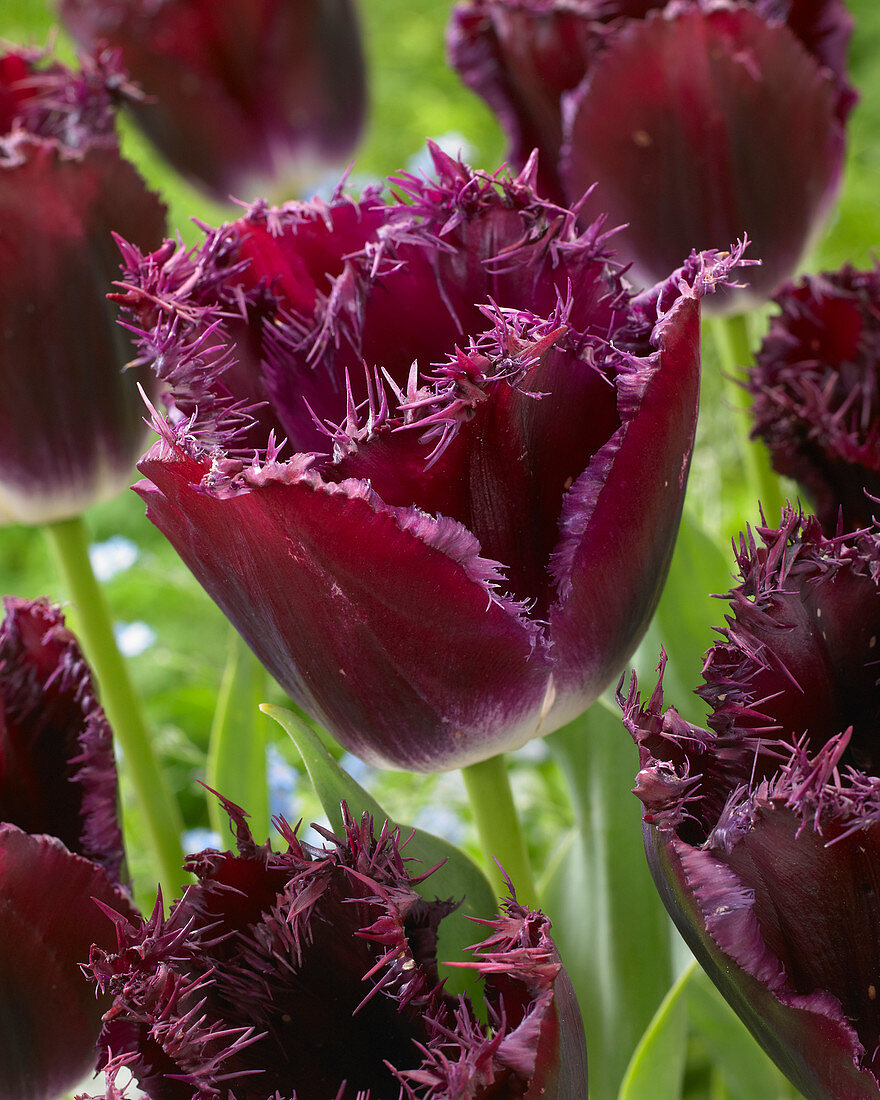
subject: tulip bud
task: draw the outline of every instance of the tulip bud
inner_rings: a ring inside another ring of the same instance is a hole
[[[366,98],[364,61],[354,0],[162,0],[61,0],[59,12],[64,23],[80,44],[91,51],[104,42],[119,50],[126,68],[146,94],[129,106],[142,130],[175,169],[222,202],[232,196],[247,199],[298,180],[300,187],[328,169],[343,164],[357,145],[364,119]]]
[[[133,916],[135,911],[118,879],[124,851],[116,812],[117,784],[111,733],[95,695],[90,672],[60,613],[45,602],[7,598],[0,634],[0,978],[0,1100],[51,1100],[78,1083],[95,1063],[95,1045],[109,998],[96,996],[80,969],[95,941],[109,948],[113,941],[113,925],[99,907],[100,903]]]
[[[497,919],[482,921],[491,934],[474,948],[474,967],[484,980],[487,1024],[481,1024],[469,999],[444,993],[436,956],[438,927],[456,905],[450,901],[426,901],[413,887],[432,872],[410,878],[398,829],[374,835],[371,817],[355,822],[344,805],[345,837],[319,830],[329,843],[319,850],[301,842],[283,818],[276,822],[286,851],[254,844],[242,810],[224,801],[237,835],[237,852],[202,851],[187,862],[197,879],[164,920],[159,906],[148,921],[117,920],[118,950],[94,949],[90,966],[100,988],[114,997],[101,1037],[101,1061],[108,1069],[104,1100],[117,1097],[115,1076],[124,1064],[150,1100],[191,1100],[228,1090],[239,1100],[272,1100],[283,1097],[383,1098],[397,1096],[418,1100],[585,1100],[586,1054],[582,1022],[570,984],[551,939],[547,917],[508,899]]]
[[[105,296],[119,269],[118,253],[112,234],[115,230],[146,248],[158,247],[165,229],[164,207],[119,152],[113,129],[113,105],[125,83],[111,56],[104,54],[76,74],[33,53],[19,52],[0,56],[0,389],[0,522],[37,524],[70,518],[121,491],[148,436],[136,384],[155,387],[147,371],[137,366],[124,369],[133,351]]]
[[[641,764],[637,792],[642,801],[645,843],[652,874],[669,912],[698,959],[767,1052],[809,1100],[880,1098],[880,1014],[878,1008],[877,880],[880,875],[880,764],[877,647],[880,634],[880,535],[873,531],[825,539],[816,520],[788,509],[778,530],[762,527],[741,539],[737,557],[742,581],[730,594],[731,608],[722,640],[708,652],[699,693],[711,709],[707,730],[687,724],[672,708],[662,710],[662,677],[650,700],[642,706],[634,677],[624,705],[624,721],[638,744]]]
[[[747,382],[753,397],[754,435],[763,438],[771,452],[774,470],[798,481],[812,501],[826,536],[835,535],[842,512],[843,530],[849,531],[870,524],[880,490],[880,395],[880,270],[857,271],[848,265],[838,272],[806,277],[797,284],[786,284],[773,299],[781,311],[773,317]]]

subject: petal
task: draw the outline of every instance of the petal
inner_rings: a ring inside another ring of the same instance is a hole
[[[857,991],[860,1001],[870,1002],[870,979],[876,976],[876,904],[863,887],[874,882],[873,870],[866,874],[863,860],[851,880],[842,881],[835,853],[820,838],[803,836],[789,813],[761,844],[763,858],[770,858],[779,874],[769,891],[758,875],[740,876],[727,863],[747,863],[756,848],[755,842],[733,862],[689,846],[668,833],[645,826],[646,850],[656,885],[681,934],[718,987],[774,1061],[810,1100],[847,1096],[870,1100],[880,1096],[877,1080],[866,1068],[864,1045],[848,1021],[855,985],[842,1005],[832,992],[844,986],[863,962],[865,938],[859,950],[856,938],[869,933],[872,960]],[[805,974],[792,957],[794,949],[810,955]],[[866,918],[868,929],[853,924],[852,904]],[[833,981],[824,986],[812,967],[816,961]],[[863,1037],[872,1038],[868,1062],[876,1048],[876,1027]],[[877,1010],[871,1001],[871,1017],[876,1020]],[[863,842],[852,837],[852,849]],[[829,975],[840,962],[841,971]],[[795,862],[784,861],[796,853]]]
[[[32,833],[46,833],[57,837],[73,852],[101,864],[116,882],[123,859],[122,838],[117,816],[117,781],[111,730],[96,697],[91,674],[74,636],[65,628],[62,614],[43,600],[31,602],[8,597],[3,601],[6,615],[0,627],[0,820]]]
[[[352,0],[312,0],[296,4],[259,0],[190,0],[169,4],[63,0],[60,17],[79,42],[91,51],[102,40],[121,50],[125,67],[150,98],[132,107],[140,127],[175,168],[224,202],[231,193],[251,201],[267,182],[279,182],[298,167],[311,175],[321,162],[341,160],[355,147],[363,124],[365,104],[365,74],[357,16]]]
[[[533,626],[496,590],[492,564],[479,557],[473,536],[452,521],[385,506],[362,483],[327,484],[297,465],[244,472],[241,489],[215,493],[202,479],[209,466],[170,451],[165,443],[156,445],[139,466],[149,480],[138,485],[150,516],[262,661],[294,699],[313,712],[344,745],[368,760],[411,770],[442,770],[482,759],[533,737],[547,684],[546,658]]]
[[[0,162],[0,384],[4,397],[0,414],[0,522],[41,523],[77,515],[98,501],[116,495],[129,481],[131,469],[147,438],[137,381],[151,391],[154,386],[147,366],[122,371],[133,350],[104,296],[119,270],[119,258],[110,231],[118,230],[144,247],[157,247],[164,233],[164,208],[114,148],[93,147],[72,158],[51,144],[22,139],[17,145],[18,163]]]
[[[838,98],[834,85],[785,24],[771,25],[749,8],[739,4],[707,11],[700,7],[649,15],[644,21],[627,23],[615,34],[585,80],[564,105],[566,144],[561,157],[568,196],[577,198],[594,180],[599,182],[583,211],[587,218],[602,209],[613,224],[628,223],[617,240],[621,254],[633,257],[635,275],[646,285],[664,277],[690,248],[719,247],[747,232],[763,265],[752,274],[749,296],[736,295],[728,306],[739,310],[766,297],[792,271],[821,226],[840,181],[844,148],[843,130],[837,116]]]
[[[50,1100],[76,1085],[95,1064],[95,1045],[108,998],[96,998],[94,984],[83,975],[79,965],[87,962],[91,946],[95,941],[109,948],[116,943],[113,923],[100,910],[94,899],[133,916],[133,907],[100,867],[69,852],[57,839],[44,836],[30,836],[11,825],[0,825],[0,1062],[0,1097],[4,1100]]]
[[[666,312],[654,333],[658,351],[649,358],[633,361],[618,383],[621,426],[568,491],[560,525],[562,535],[553,560],[560,598],[551,611],[550,630],[554,648],[557,707],[550,719],[553,729],[572,718],[595,699],[633,651],[653,614],[669,565],[678,529],[696,425],[699,391],[699,300],[687,293]]]

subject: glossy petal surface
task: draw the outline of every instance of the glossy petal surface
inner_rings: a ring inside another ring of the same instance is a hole
[[[94,941],[108,947],[114,942],[113,926],[94,899],[132,916],[135,910],[118,879],[124,851],[116,812],[117,784],[111,734],[94,694],[90,672],[60,613],[43,600],[31,602],[7,597],[0,632],[0,1096],[5,1100],[50,1100],[75,1085],[94,1064],[95,1044],[107,998],[96,999],[94,988],[80,970]]]
[[[131,904],[99,865],[71,853],[60,841],[48,836],[31,836],[8,824],[0,826],[0,976],[0,1096],[5,1100],[51,1100],[78,1083],[95,1064],[95,1042],[109,998],[96,998],[93,984],[84,978],[79,965],[87,961],[93,942],[109,948],[114,940],[113,924],[97,906],[95,899],[133,915]]]
[[[620,237],[621,252],[634,258],[635,272],[648,286],[679,261],[684,247],[717,248],[747,232],[762,263],[749,277],[751,302],[766,298],[793,269],[821,226],[841,178],[844,133],[835,114],[836,96],[832,85],[787,26],[772,25],[741,5],[735,10],[687,10],[675,16],[655,15],[622,28],[566,105],[567,125],[562,171],[569,195],[577,195],[596,182],[587,210],[603,209],[613,224],[628,223]],[[747,308],[747,301],[738,295],[736,309]]]
[[[562,204],[576,203],[591,192],[580,212],[584,225],[601,213],[622,228],[618,248],[644,287],[661,279],[692,249],[717,248],[748,233],[764,266],[750,273],[750,291],[716,297],[712,309],[741,310],[766,297],[790,274],[820,229],[840,182],[844,148],[844,126],[855,99],[844,72],[852,22],[841,0],[677,0],[673,2],[572,0],[462,0],[454,7],[448,35],[449,57],[465,82],[491,105],[508,135],[511,163],[520,167],[534,148],[540,152],[539,183],[542,193]]]
[[[741,261],[742,253],[698,256],[650,293],[635,297],[611,258],[599,223],[579,233],[574,214],[535,197],[533,162],[517,177],[476,173],[432,147],[436,176],[395,180],[407,201],[387,203],[376,195],[270,210],[261,204],[238,222],[209,233],[202,249],[188,254],[170,245],[150,257],[128,249],[121,301],[139,331],[143,354],[166,380],[175,428],[160,422],[163,439],[141,463],[148,514],[290,694],[355,753],[387,766],[433,771],[478,761],[552,730],[591,702],[626,659],[646,626],[664,578],[683,498],[697,407],[699,302]],[[269,403],[251,410],[260,392]]]
[[[232,194],[251,201],[261,186],[292,184],[298,175],[306,181],[331,163],[339,164],[354,150],[363,124],[366,99],[364,64],[355,4],[347,0],[178,0],[98,3],[94,0],[63,0],[59,8],[62,20],[80,44],[91,50],[102,40],[119,49],[128,72],[142,86],[148,99],[132,105],[139,125],[172,166],[222,201]]]
[[[732,610],[723,640],[708,653],[700,693],[713,709],[707,731],[687,724],[673,708],[663,709],[661,684],[642,706],[633,683],[624,705],[624,720],[638,743],[641,767],[635,790],[642,801],[647,855],[659,890],[678,927],[715,982],[778,1065],[810,1100],[836,1096],[865,1100],[880,1096],[880,1013],[877,1008],[877,893],[880,876],[876,648],[880,627],[880,537],[874,532],[826,540],[816,520],[788,511],[779,529],[762,528],[742,538],[738,556],[742,582],[730,595]]]
[[[0,414],[0,522],[40,523],[70,517],[122,490],[146,438],[137,382],[153,389],[149,374],[141,369],[123,370],[133,350],[106,300],[107,288],[119,274],[119,256],[111,234],[117,230],[146,248],[159,244],[165,228],[164,209],[130,164],[121,158],[108,128],[110,111],[100,72],[79,76],[50,69],[46,73],[28,57],[10,55],[0,73],[9,79],[20,126],[6,136],[0,159],[0,382],[5,397]],[[64,108],[70,115],[66,124],[56,120]],[[20,128],[22,118],[32,129]]]

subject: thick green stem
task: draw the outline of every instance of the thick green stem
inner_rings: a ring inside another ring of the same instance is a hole
[[[733,426],[738,438],[741,462],[751,496],[761,503],[766,519],[772,524],[778,519],[784,500],[778,477],[772,468],[769,452],[763,440],[751,440],[751,398],[743,383],[753,359],[749,329],[749,315],[739,314],[724,318],[714,318],[709,321],[720,359],[727,397],[733,411]]]
[[[121,751],[126,775],[134,790],[137,811],[142,817],[160,881],[167,898],[177,897],[186,877],[182,871],[181,816],[155,755],[142,715],[141,707],[113,633],[110,615],[103,593],[94,576],[88,554],[88,543],[83,520],[78,517],[46,525],[44,529],[71,601],[75,628],[97,680],[101,701]]]
[[[260,843],[269,835],[269,806],[266,769],[267,718],[258,708],[265,701],[266,673],[236,630],[230,628],[229,651],[211,732],[206,768],[207,785],[249,812],[252,835]],[[223,836],[228,829],[228,819],[215,795],[208,795],[208,809],[212,827]]]
[[[537,894],[521,827],[510,785],[506,759],[503,754],[480,763],[463,768],[462,772],[484,854],[484,868],[499,898],[506,897],[508,892],[500,867],[509,878],[521,903],[532,905],[536,904]]]

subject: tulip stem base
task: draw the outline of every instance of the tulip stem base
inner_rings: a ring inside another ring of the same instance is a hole
[[[738,314],[729,317],[709,319],[709,323],[721,364],[727,399],[732,410],[734,425],[738,440],[740,457],[750,496],[760,502],[767,519],[772,525],[780,515],[784,500],[778,477],[772,468],[769,452],[763,440],[751,440],[751,397],[744,385],[753,358],[748,314]]]
[[[530,863],[510,784],[506,758],[502,754],[485,761],[465,767],[462,772],[484,855],[485,870],[499,898],[507,897],[508,891],[505,874],[515,887],[518,901],[526,905],[536,905],[537,895]]]
[[[96,677],[100,699],[122,754],[125,776],[131,784],[163,889],[170,898],[176,897],[185,878],[182,871],[183,855],[181,844],[182,819],[155,754],[127,668],[117,645],[107,604],[90,564],[86,529],[81,516],[46,525],[43,529],[72,605],[70,617]]]

